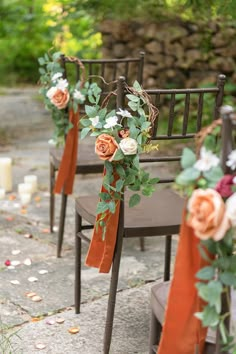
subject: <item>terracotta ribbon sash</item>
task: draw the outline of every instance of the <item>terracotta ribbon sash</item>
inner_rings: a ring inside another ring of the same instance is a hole
[[[74,125],[69,131],[67,135],[66,140],[65,146],[57,177],[54,190],[54,193],[61,193],[63,188],[64,194],[72,194],[77,161],[78,141],[78,130],[79,114],[79,110],[75,113],[73,109],[70,109],[69,114],[69,121]]]
[[[111,266],[116,242],[118,226],[120,205],[119,200],[114,214],[107,212],[104,220],[106,224],[106,236],[104,240],[102,238],[103,231],[101,227],[97,222],[99,220],[100,214],[96,216],[96,223],[94,227],[93,234],[90,244],[88,252],[86,257],[85,264],[92,267],[99,268],[99,273],[109,273]],[[107,192],[106,190],[102,185],[101,192]],[[116,177],[114,177],[114,184],[116,181]]]
[[[202,354],[204,347],[207,332],[207,328],[203,328],[200,321],[193,314],[200,311],[204,302],[197,295],[197,291],[195,285],[196,279],[195,275],[199,269],[207,265],[207,262],[201,258],[198,246],[200,241],[194,234],[194,230],[186,224],[186,212],[184,211],[182,219],[178,249],[176,257],[173,279],[171,283],[162,335],[159,348],[156,354]]]

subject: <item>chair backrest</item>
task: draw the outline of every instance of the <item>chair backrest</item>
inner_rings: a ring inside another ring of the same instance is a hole
[[[64,70],[64,77],[71,81],[71,80],[75,83],[79,81],[87,81],[90,83],[97,83],[101,90],[101,101],[112,91],[116,89],[117,79],[120,75],[126,78],[128,84],[131,86],[136,79],[141,85],[143,82],[143,76],[145,52],[140,52],[139,56],[131,58],[103,59],[81,59],[64,55],[61,55],[61,65]],[[116,104],[115,100],[109,100],[109,105],[114,108]],[[83,114],[84,112],[83,105],[80,109]],[[85,102],[84,105],[92,103]]]
[[[174,181],[176,174],[176,169],[181,158],[183,145],[193,147],[194,145],[194,137],[199,130],[213,120],[219,118],[220,108],[223,102],[224,88],[226,77],[223,75],[219,75],[215,87],[197,88],[169,89],[148,89],[144,91],[148,94],[153,104],[159,111],[159,115],[155,122],[152,136],[152,140],[159,142],[159,149],[158,153],[151,153],[147,156],[141,157],[141,162],[155,162],[160,163],[160,183],[168,183]],[[167,162],[168,164],[170,173],[165,174]]]

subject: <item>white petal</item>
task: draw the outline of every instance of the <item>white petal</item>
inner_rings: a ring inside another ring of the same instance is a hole
[[[42,269],[43,270],[39,270],[38,273],[42,275],[49,273],[48,272],[48,270]]]
[[[9,282],[14,285],[19,285],[21,283],[17,280],[13,280]]]
[[[34,277],[29,277],[28,280],[30,282],[37,282],[38,280],[38,278]]]

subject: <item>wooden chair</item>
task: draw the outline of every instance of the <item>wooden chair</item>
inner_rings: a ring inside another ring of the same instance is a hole
[[[83,59],[79,61],[84,65],[87,80],[91,83],[96,81],[102,90],[101,97],[101,101],[105,96],[115,88],[115,81],[119,75],[125,75],[125,76],[131,85],[135,79],[142,85],[143,77],[144,59],[145,53],[141,51],[139,57],[118,59]],[[89,151],[88,146],[81,141],[79,145],[76,172],[76,174],[92,174],[100,172],[103,170],[103,165],[99,159],[97,159],[93,151]],[[50,226],[50,232],[53,232],[55,209],[55,196],[53,192],[55,184],[56,174],[59,168],[63,152],[63,149],[51,147],[49,152],[50,158],[50,208],[49,212]],[[61,55],[61,64],[64,69],[64,77],[75,82],[81,79],[81,68],[78,62],[72,57]],[[61,252],[63,241],[66,214],[67,200],[67,195],[63,193],[61,195],[61,207],[59,220],[59,224],[57,248],[57,257],[61,257]],[[84,115],[84,106],[80,106],[80,113]]]
[[[166,251],[164,269],[164,280],[168,280],[170,276],[170,264],[171,242],[172,235],[177,234],[179,230],[182,209],[184,201],[171,188],[166,188],[166,184],[172,183],[174,179],[170,172],[166,175],[161,177],[159,187],[152,197],[147,198],[143,197],[139,205],[133,208],[129,208],[127,203],[130,193],[126,190],[124,202],[121,202],[118,231],[115,251],[113,261],[108,304],[107,314],[104,338],[104,353],[108,354],[111,341],[115,304],[123,238],[155,236],[165,236],[165,247]],[[218,119],[219,109],[222,103],[225,80],[225,75],[219,75],[216,87],[209,88],[175,89],[160,89],[146,90],[152,101],[159,110],[159,125],[163,125],[161,134],[158,133],[161,128],[154,129],[154,133],[151,139],[160,141],[160,153],[143,158],[141,161],[152,163],[153,166],[157,165],[155,172],[159,178],[164,163],[166,171],[168,164],[174,163],[174,175],[175,173],[176,165],[180,160],[181,153],[178,154],[175,147],[180,147],[185,142],[193,140],[195,133],[199,131],[201,127],[203,118],[203,105],[209,94],[214,96],[212,105],[213,117]],[[79,197],[75,201],[75,210],[76,220],[75,233],[76,237],[75,250],[76,254],[75,265],[75,309],[76,313],[80,313],[81,291],[81,239],[90,242],[89,238],[83,234],[83,230],[93,226],[95,221],[96,207],[98,200],[98,196]],[[120,78],[118,82],[117,99],[118,107],[121,107],[125,93],[124,86],[124,78]],[[91,225],[84,225],[81,221],[86,221]],[[165,143],[173,144],[164,146]],[[194,102],[192,102],[192,96],[194,96]],[[178,98],[181,97],[181,105]],[[194,111],[191,109],[193,103]],[[178,107],[178,114],[175,112]]]
[[[159,343],[162,329],[162,325],[164,320],[165,310],[166,305],[170,286],[170,281],[161,281],[153,286],[151,290],[151,317],[150,336],[150,340],[149,353],[153,354],[157,352],[157,344]],[[226,165],[227,158],[230,152],[232,151],[235,144],[235,138],[232,133],[236,128],[236,120],[233,121],[232,116],[233,112],[231,106],[226,106],[221,108],[221,115],[223,120],[221,134],[222,140],[221,163],[224,173],[230,173],[230,169]],[[204,354],[226,354],[226,352],[220,350],[220,337],[219,332],[215,333],[213,330],[209,329],[207,333],[206,343],[204,350]],[[232,299],[231,306],[233,306],[231,312],[234,317],[234,322],[236,319],[236,293],[232,293]],[[236,117],[234,114],[234,119]]]

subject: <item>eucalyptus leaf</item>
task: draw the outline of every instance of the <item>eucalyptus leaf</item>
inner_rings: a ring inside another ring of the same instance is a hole
[[[129,207],[133,207],[140,203],[141,197],[139,194],[134,194],[130,197],[129,202]]]
[[[208,180],[214,183],[219,181],[223,176],[224,174],[222,168],[219,166],[217,166],[212,168],[208,171],[204,171],[203,174],[203,176]]]
[[[107,202],[101,201],[100,202],[99,201],[97,205],[96,212],[98,214],[103,213],[109,209],[109,206]]]
[[[215,268],[211,266],[207,266],[205,267],[204,267],[197,272],[196,276],[198,279],[205,280],[210,280],[214,277],[215,273]]]
[[[199,171],[193,167],[189,167],[181,172],[176,178],[176,183],[183,186],[191,184],[195,182],[200,175],[200,171]]]
[[[193,166],[196,161],[196,154],[190,149],[186,147],[186,148],[183,149],[183,151],[181,159],[181,165],[183,169],[185,169]]]
[[[86,137],[91,129],[92,128],[86,127],[88,128],[83,128],[81,131],[80,138],[83,139]]]

